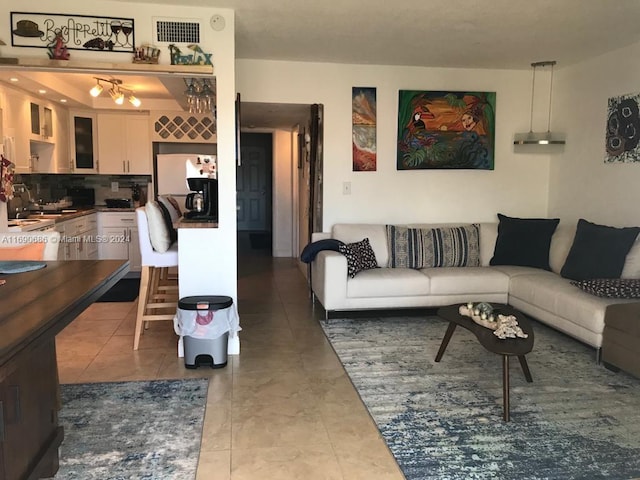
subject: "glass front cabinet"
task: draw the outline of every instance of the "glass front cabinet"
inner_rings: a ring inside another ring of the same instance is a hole
[[[75,173],[97,173],[97,149],[96,126],[96,115],[88,112],[71,112],[70,116],[71,144],[71,171]]]

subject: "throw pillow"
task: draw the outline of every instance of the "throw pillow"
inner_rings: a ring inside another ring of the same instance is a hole
[[[169,231],[161,209],[156,201],[151,201],[145,205],[150,241],[152,246],[155,251],[162,253],[166,252],[170,247],[172,243],[170,233]]]
[[[640,298],[640,279],[590,279],[592,280],[572,281],[570,283],[586,292],[599,297],[628,299],[635,298]]]
[[[560,219],[526,218],[512,218],[498,213],[499,222],[497,238],[493,256],[489,265],[513,265],[533,267],[550,270],[549,259],[549,251],[552,237]]]
[[[402,226],[386,225],[387,242],[389,254],[389,267],[394,268],[411,268],[416,269],[423,268],[423,256],[422,252],[423,242],[422,230]]]
[[[480,266],[479,239],[479,224],[474,224],[452,227],[426,228],[412,228],[390,225],[386,225],[390,260],[389,265],[393,268],[411,268],[418,269],[432,267],[453,267]]]
[[[442,227],[423,230],[423,267],[471,267],[480,265],[479,228],[479,224],[472,224],[454,227]]]
[[[583,219],[579,219],[573,243],[561,271],[561,276],[574,280],[582,280],[598,278],[619,278],[623,269],[626,257],[640,231],[640,227],[633,227],[619,228],[595,224]]]
[[[162,195],[158,197],[158,201],[166,207],[169,212],[171,216],[172,222],[176,222],[182,215],[182,214],[176,201],[173,197]]]
[[[39,242],[35,242],[20,246],[12,247],[0,247],[0,260],[6,261],[31,260],[42,260],[44,255],[45,243]]]
[[[356,274],[364,270],[377,268],[377,261],[374,253],[372,249],[368,238],[365,238],[361,241],[338,246],[340,252],[346,257],[348,266],[348,275],[352,278],[356,276]]]
[[[176,241],[178,236],[177,231],[174,227],[172,217],[167,206],[163,202],[159,201],[157,204],[161,211],[170,237],[171,243],[172,245]]]

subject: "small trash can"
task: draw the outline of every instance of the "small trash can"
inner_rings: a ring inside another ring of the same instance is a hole
[[[230,326],[225,310],[233,306],[233,298],[226,296],[190,296],[179,299],[178,306],[176,332],[183,336],[184,362],[186,368],[194,369],[201,365],[209,365],[213,368],[224,368],[227,363],[227,348]]]

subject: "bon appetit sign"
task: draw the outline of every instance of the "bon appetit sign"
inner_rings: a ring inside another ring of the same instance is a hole
[[[57,35],[61,35],[68,49],[75,50],[88,50],[122,52],[133,52],[135,47],[134,26],[134,19],[130,18],[88,16],[65,14],[54,14],[27,12],[11,12],[11,18],[12,46],[46,48],[52,45]]]

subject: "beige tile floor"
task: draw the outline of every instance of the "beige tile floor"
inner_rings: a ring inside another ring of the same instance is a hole
[[[229,364],[223,369],[200,368],[188,371],[176,354],[176,337],[169,322],[154,322],[142,337],[139,351],[132,350],[136,303],[97,303],[91,306],[57,337],[59,374],[61,383],[207,377],[210,381],[197,476],[197,480],[352,480],[365,479],[388,480],[404,478],[318,324],[324,313],[321,307],[313,308],[308,296],[306,281],[294,259],[274,259],[254,251],[242,251],[239,267],[238,303],[242,329],[240,356],[229,356]]]

